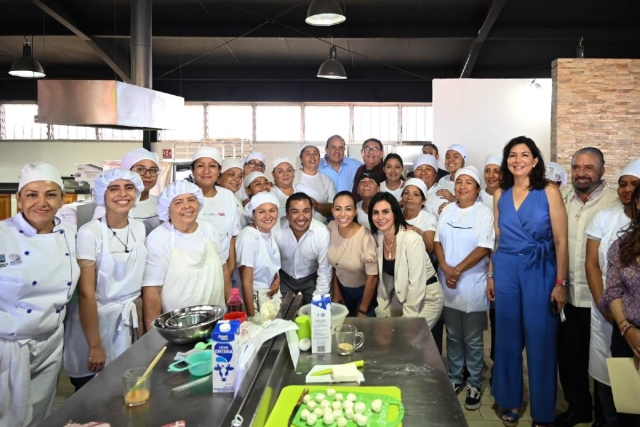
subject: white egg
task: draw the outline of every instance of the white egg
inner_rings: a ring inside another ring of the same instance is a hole
[[[326,395],[330,397],[337,395],[336,394],[336,390],[331,388],[329,388],[328,390],[327,388]]]
[[[308,395],[305,395],[303,399],[303,403],[307,404],[313,399],[311,395],[307,394]]]
[[[323,421],[325,425],[332,425],[334,422],[334,418],[332,414],[330,413],[326,414],[325,414],[323,418]]]
[[[332,413],[334,417],[334,419],[338,419],[338,418],[342,417],[342,411],[339,409],[334,409]]]
[[[347,400],[352,401],[354,401],[354,403],[357,399],[356,395],[352,393],[349,393],[347,396]]]
[[[317,417],[315,414],[311,413],[307,416],[306,423],[308,426],[312,426],[315,425],[317,421]]]
[[[335,402],[336,401],[340,401],[339,402],[343,400],[343,395],[340,393],[336,393],[334,397]]]
[[[379,399],[375,399],[371,404],[371,408],[373,412],[378,413],[382,410],[382,401]]]
[[[310,414],[310,411],[306,409],[303,409],[301,412],[300,418],[305,421]]]
[[[316,408],[317,404],[317,403],[312,400],[307,403],[307,408],[311,411],[312,411]]]
[[[354,404],[354,402],[350,400],[346,400],[348,401],[344,401],[343,406],[343,408],[347,409],[348,408],[353,408]]]
[[[350,420],[354,419],[355,414],[354,413],[352,408],[346,408],[345,411],[345,417]]]
[[[320,408],[315,408],[313,412],[317,417],[322,417],[324,414],[324,410]]]
[[[331,402],[327,400],[323,400],[320,404],[320,407],[323,408],[327,408],[331,406]]]
[[[331,405],[333,409],[341,409],[342,407],[342,403],[339,401],[333,401]]]
[[[320,402],[324,401],[326,396],[324,394],[320,393],[318,393],[315,397],[316,402],[320,403]]]
[[[299,349],[302,351],[308,351],[311,347],[311,340],[307,338],[304,338],[299,341]]]
[[[362,414],[366,409],[366,404],[363,402],[358,402],[355,404],[354,411],[355,413]]]
[[[342,417],[339,417],[337,421],[337,427],[346,427],[348,422],[346,418]]]
[[[363,415],[360,415],[357,420],[357,425],[360,427],[364,427],[366,426],[368,421],[368,417]]]

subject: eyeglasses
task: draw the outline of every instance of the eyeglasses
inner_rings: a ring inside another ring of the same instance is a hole
[[[362,151],[367,152],[377,153],[381,151],[379,147],[375,147],[367,146],[362,149]]]
[[[264,170],[265,168],[265,164],[261,162],[252,161],[248,161],[250,162],[245,163],[251,167]]]
[[[143,166],[137,166],[130,169],[135,172],[141,176],[144,176],[148,171],[151,176],[157,176],[161,170],[157,167],[147,168]]]

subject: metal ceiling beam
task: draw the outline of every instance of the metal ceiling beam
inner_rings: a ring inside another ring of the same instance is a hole
[[[127,60],[128,54],[115,46],[115,41],[111,42],[106,40],[96,38],[89,35],[85,31],[81,30],[75,19],[67,13],[63,7],[55,0],[47,0],[47,4],[40,0],[32,0],[33,4],[42,10],[89,45],[100,58],[126,83],[131,83],[131,79]],[[107,49],[115,51],[113,55],[109,53]],[[113,47],[109,46],[111,43]]]
[[[470,51],[460,74],[460,78],[469,78],[471,75],[484,43],[492,29],[506,1],[507,0],[494,0],[486,18],[480,30],[476,39],[472,45]]]

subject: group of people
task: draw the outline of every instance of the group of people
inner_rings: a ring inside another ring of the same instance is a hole
[[[284,156],[270,162],[273,184],[266,175],[267,156],[254,150],[243,159],[223,158],[215,147],[202,146],[193,153],[190,179],[169,183],[158,197],[150,194],[161,168],[157,155],[139,147],[122,158],[121,167],[105,171],[95,180],[96,217],[77,231],[61,223],[55,214],[62,205],[63,187],[59,172],[48,163],[27,164],[21,174],[17,198],[21,212],[0,224],[0,367],[0,424],[15,426],[37,425],[52,409],[59,369],[62,362],[77,390],[123,352],[163,312],[198,304],[224,305],[234,287],[240,289],[248,317],[256,320],[265,301],[279,294],[300,293],[307,304],[315,294],[331,293],[333,302],[344,304],[352,317],[422,317],[427,321],[440,350],[446,327],[448,373],[455,393],[466,387],[465,407],[470,411],[481,407],[484,360],[483,334],[489,313],[491,327],[492,389],[504,426],[517,426],[523,395],[522,348],[527,347],[532,424],[570,426],[596,418],[600,426],[636,425],[638,417],[616,413],[606,366],[606,357],[633,357],[640,365],[640,300],[637,280],[640,264],[640,159],[630,163],[619,175],[617,192],[604,182],[604,157],[597,148],[582,148],[572,158],[571,185],[560,165],[546,163],[534,141],[525,137],[513,138],[499,154],[487,156],[482,172],[468,163],[465,146],[456,143],[445,150],[445,170],[438,168],[439,148],[428,142],[413,162],[413,177],[405,177],[403,158],[392,152],[385,157],[383,144],[375,138],[362,143],[363,163],[345,155],[345,140],[336,134],[328,139],[323,157],[315,144],[301,144],[296,161]],[[555,419],[557,366],[569,410]],[[595,379],[595,404],[589,392],[589,374]]]

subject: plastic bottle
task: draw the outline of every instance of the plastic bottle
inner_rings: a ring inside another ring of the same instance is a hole
[[[236,312],[244,312],[244,308],[242,299],[240,297],[239,293],[239,289],[233,288],[231,291],[231,296],[227,303],[227,313]]]

